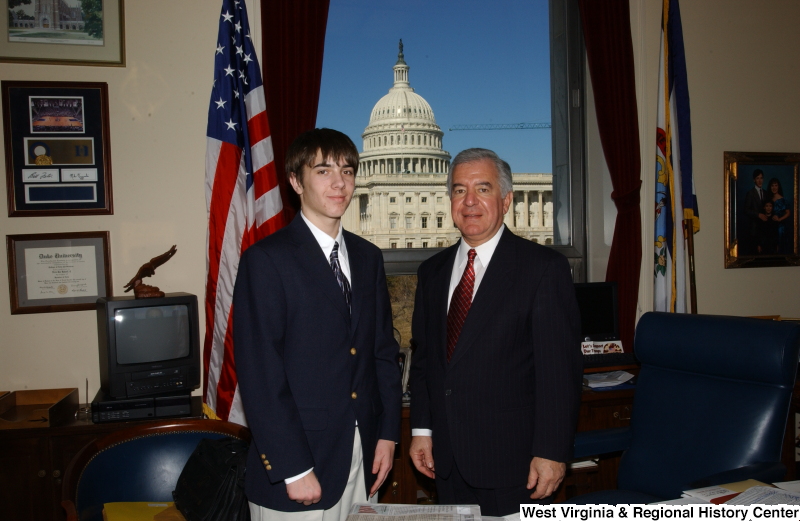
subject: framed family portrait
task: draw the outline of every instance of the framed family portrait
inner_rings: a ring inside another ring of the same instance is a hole
[[[113,214],[109,127],[108,92],[106,83],[1,81],[0,85],[4,125],[8,216],[13,217]]]
[[[0,62],[34,63],[68,65],[125,66],[124,25],[124,9],[123,0],[1,0],[6,8],[0,9]]]
[[[800,179],[800,153],[728,152],[724,152],[725,200],[725,268],[784,266],[800,265],[798,222]]]
[[[109,231],[93,232],[10,235],[6,237],[9,275],[9,290],[12,314],[18,314],[86,310],[95,309],[97,298],[113,296],[110,260]]]

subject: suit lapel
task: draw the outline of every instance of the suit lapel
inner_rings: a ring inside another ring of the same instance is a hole
[[[513,238],[513,234],[506,228],[503,233],[480,284],[464,323],[449,366],[453,367],[474,344],[480,333],[488,328],[496,310],[500,307],[500,303],[513,291],[512,276],[516,271]]]
[[[319,293],[329,299],[336,309],[349,321],[350,313],[343,295],[330,266],[314,236],[300,215],[298,214],[289,226],[296,249],[293,253],[300,267],[306,271],[312,281],[314,287],[318,289]]]
[[[365,258],[357,241],[350,237],[350,232],[344,231],[344,241],[346,245],[351,277],[350,281],[352,292],[350,316],[351,324],[351,330],[355,331],[358,325],[364,304],[364,297],[367,293],[369,284],[365,262]]]
[[[437,317],[434,323],[433,337],[436,341],[437,351],[441,363],[446,367],[447,331],[448,295],[451,276],[459,244],[455,244],[431,275],[431,298],[432,316]]]

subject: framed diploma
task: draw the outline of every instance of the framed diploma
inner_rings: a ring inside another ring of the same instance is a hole
[[[109,231],[93,232],[11,235],[6,236],[9,273],[9,290],[12,314],[18,314],[86,310],[95,309],[97,298],[113,296],[110,264]]]
[[[106,83],[1,81],[5,149],[8,213],[9,217],[113,214],[109,129],[108,92]]]

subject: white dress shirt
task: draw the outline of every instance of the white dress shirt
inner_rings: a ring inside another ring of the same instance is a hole
[[[505,227],[503,224],[494,236],[486,242],[474,248],[470,246],[462,239],[457,251],[452,272],[448,294],[448,309],[454,292],[457,286],[460,281],[468,261],[468,253],[470,249],[475,249],[476,256],[473,262],[473,266],[475,274],[472,299],[476,293],[501,237]],[[432,436],[432,430],[418,428],[412,430],[412,436]]]
[[[340,221],[337,237],[335,239],[315,226],[304,214],[301,209],[301,216],[314,236],[327,260],[330,264],[330,255],[333,250],[335,241],[339,243],[338,257],[341,270],[347,279],[351,284],[351,295],[352,293],[352,282],[349,262],[345,243],[343,239],[343,228]],[[285,484],[289,484],[302,478],[313,471],[313,467],[302,473],[284,480]]]

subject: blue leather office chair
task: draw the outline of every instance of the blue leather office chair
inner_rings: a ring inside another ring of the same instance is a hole
[[[800,326],[794,323],[735,317],[657,313],[647,313],[638,322],[635,337],[635,353],[641,364],[631,416],[631,427],[578,433],[575,446],[576,458],[624,450],[618,472],[618,490],[599,491],[573,498],[566,502],[576,504],[622,504],[647,503],[680,497],[683,490],[753,478],[765,482],[781,481],[785,475],[785,466],[780,463],[782,446],[798,364],[800,345]]]
[[[184,419],[175,419],[166,421],[131,424],[130,428],[115,432],[90,443],[75,456],[66,470],[62,487],[62,505],[66,511],[68,521],[102,521],[103,504],[109,502],[173,502],[172,494],[184,465],[202,438],[216,439],[227,436],[249,441],[249,429],[237,424],[214,420]]]

